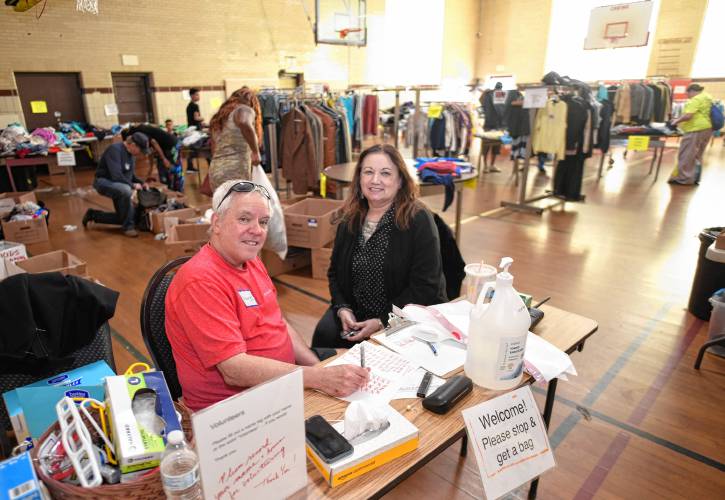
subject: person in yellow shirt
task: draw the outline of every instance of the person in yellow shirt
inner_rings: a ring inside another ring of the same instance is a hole
[[[685,185],[699,185],[699,171],[701,167],[704,150],[712,134],[712,124],[710,116],[713,99],[710,95],[704,92],[704,87],[692,82],[687,88],[688,100],[685,105],[683,115],[672,122],[673,126],[679,125],[684,134],[680,142],[677,167],[669,181],[670,184]]]

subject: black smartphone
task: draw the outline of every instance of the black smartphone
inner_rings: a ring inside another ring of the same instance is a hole
[[[357,329],[351,329],[353,330],[345,331],[341,332],[341,338],[345,339],[352,336],[356,334],[361,330]]]
[[[315,415],[305,421],[306,442],[326,463],[332,463],[340,459],[347,457],[353,453],[353,447],[332,425],[319,415]]]

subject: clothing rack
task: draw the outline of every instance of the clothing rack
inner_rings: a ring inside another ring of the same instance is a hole
[[[535,132],[535,113],[536,107],[529,109],[529,116],[530,136],[526,146],[523,170],[521,174],[518,197],[517,201],[502,201],[501,206],[509,209],[531,212],[541,215],[546,210],[561,205],[565,205],[565,200],[558,198],[552,203],[544,207],[533,205],[535,203],[555,196],[553,191],[548,191],[544,194],[526,199],[527,181],[532,151],[533,139]],[[557,93],[570,91],[576,89],[576,86],[566,85],[547,85],[542,83],[541,85],[533,84],[518,85],[518,90],[524,90],[534,88],[542,88],[544,87]],[[558,161],[555,155],[554,160],[554,173]],[[552,174],[552,180],[556,177]]]

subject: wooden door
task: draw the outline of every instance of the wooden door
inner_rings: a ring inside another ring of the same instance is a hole
[[[150,93],[148,81],[148,76],[143,74],[113,74],[112,77],[115,98],[119,113],[118,116],[119,123],[134,122],[134,123],[153,122],[154,118],[150,98]]]
[[[60,113],[59,119],[66,122],[73,121],[86,121],[78,73],[14,73],[27,129],[31,131],[36,128],[50,126],[57,127],[58,118],[55,113]]]

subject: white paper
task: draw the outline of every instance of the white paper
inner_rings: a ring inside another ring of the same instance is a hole
[[[192,423],[199,457],[204,498],[225,499],[245,498],[266,499],[286,498],[307,485],[302,369],[288,374],[238,394],[192,415]]]
[[[426,372],[425,369],[420,368],[407,376],[403,381],[392,399],[407,399],[418,398],[417,393],[422,379]],[[429,395],[446,382],[445,379],[433,375],[428,389],[425,396]]]
[[[527,109],[532,108],[541,108],[545,107],[548,96],[546,87],[540,87],[536,88],[529,88],[525,90],[523,108]]]
[[[364,388],[342,399],[350,402],[355,401],[363,401],[369,399],[376,399],[387,403],[392,399],[405,377],[416,370],[417,366],[413,364],[405,358],[384,347],[378,346],[366,341],[353,347],[344,354],[326,366],[332,366],[344,364],[360,365],[360,346],[365,344],[365,367],[370,368],[370,380]]]
[[[60,166],[76,166],[76,161],[74,152],[59,151],[56,155],[57,163]]]
[[[475,454],[486,497],[492,499],[499,497],[540,475],[556,465],[544,425],[529,386],[515,390],[470,408],[464,409],[462,413]]]
[[[422,367],[436,375],[442,377],[449,373],[462,367],[466,358],[466,349],[464,345],[452,340],[446,340],[434,343],[437,351],[436,356],[427,343],[416,338],[416,331],[421,327],[413,325],[386,336],[385,332],[375,335],[373,338],[387,347],[399,353],[413,364]]]
[[[104,111],[106,116],[109,116],[118,115],[118,107],[116,103],[110,103],[104,105]]]

